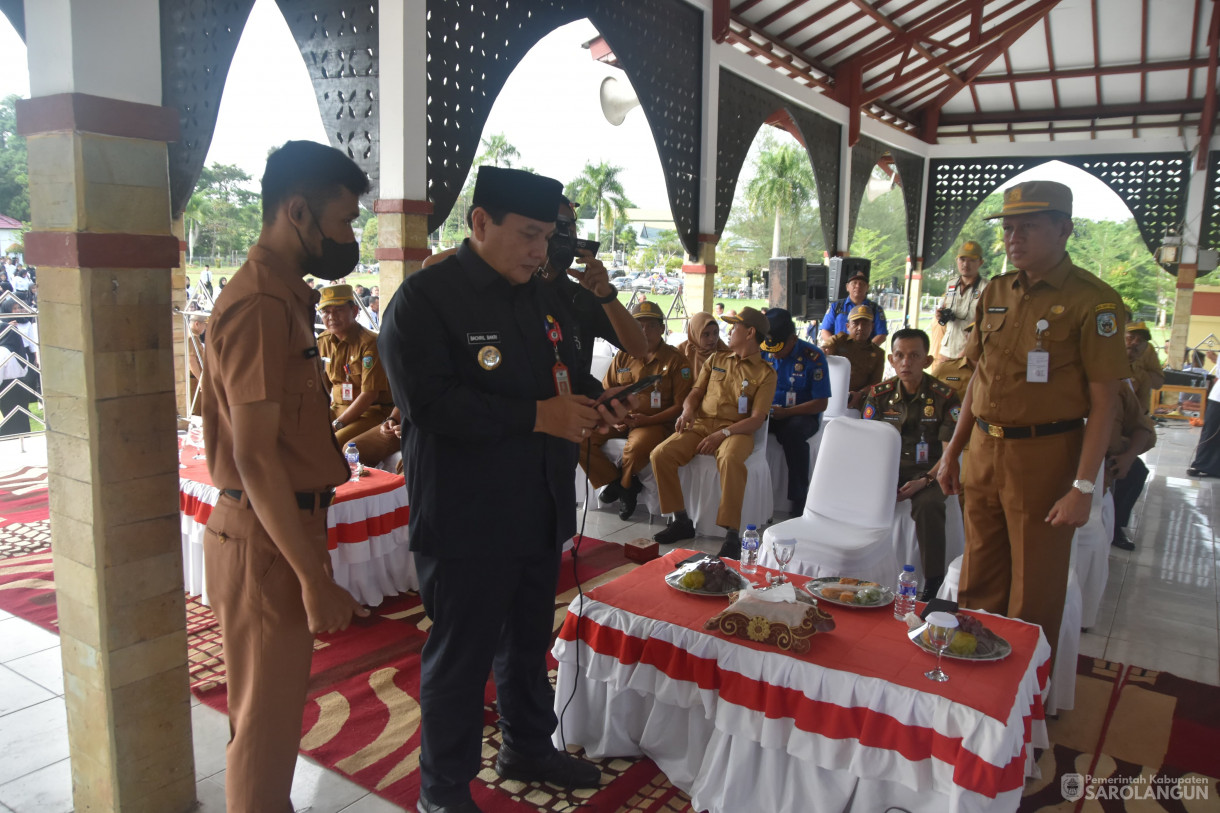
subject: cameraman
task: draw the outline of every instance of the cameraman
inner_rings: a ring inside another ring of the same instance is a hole
[[[965,241],[957,254],[956,261],[959,277],[955,282],[949,285],[936,313],[936,321],[944,327],[944,335],[937,349],[937,361],[949,361],[963,356],[969,331],[972,325],[977,304],[987,283],[979,274],[983,261],[980,243],[973,241]]]

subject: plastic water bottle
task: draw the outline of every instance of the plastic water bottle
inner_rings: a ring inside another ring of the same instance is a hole
[[[914,565],[906,564],[898,576],[894,604],[894,617],[902,621],[907,614],[914,611],[918,590],[918,582],[914,574]]]
[[[362,468],[357,447],[354,441],[349,441],[345,448],[345,456],[351,471],[350,481],[354,482],[359,480]]]
[[[756,573],[760,543],[760,536],[755,525],[749,524],[741,537],[741,548],[740,569],[742,573],[751,574]]]

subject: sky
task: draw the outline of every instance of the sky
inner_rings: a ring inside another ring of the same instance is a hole
[[[494,104],[482,137],[502,132],[522,154],[517,164],[568,183],[579,175],[585,163],[603,161],[622,168],[620,178],[628,197],[638,208],[669,210],[661,164],[642,109],[631,110],[621,126],[610,125],[601,114],[598,93],[603,79],[608,76],[628,85],[624,72],[593,60],[580,45],[598,34],[586,19],[560,28],[541,40],[517,66]],[[307,71],[275,0],[256,0],[230,69],[207,162],[236,164],[254,178],[260,177],[269,150],[291,139],[327,141]],[[1031,170],[1032,176],[1067,182],[1075,191],[1077,216],[1093,219],[1126,220],[1131,215],[1117,195],[1087,173],[1058,163]],[[0,74],[0,96],[30,94],[24,43],[0,14],[0,53],[6,54]],[[743,189],[750,174],[749,161],[737,185]],[[1005,187],[1026,178],[1018,175]]]

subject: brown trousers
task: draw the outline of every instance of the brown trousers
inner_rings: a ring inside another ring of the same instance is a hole
[[[393,454],[401,451],[401,439],[392,434],[387,436],[379,430],[384,421],[354,438],[362,463],[367,466],[376,466]],[[398,473],[402,473],[402,460],[399,461]]]
[[[590,444],[580,444],[580,464],[586,472],[592,488],[601,488],[617,478],[623,487],[629,486],[633,476],[649,465],[651,453],[672,431],[672,425],[653,425],[632,429],[628,432],[611,432],[603,436],[600,432],[593,433]],[[621,471],[605,454],[604,445],[609,439],[627,438],[622,454]],[[591,453],[585,450],[591,446]]]
[[[686,508],[677,469],[692,460],[696,454],[696,448],[705,437],[729,425],[729,422],[698,420],[684,432],[672,435],[658,446],[651,454],[653,473],[658,485],[661,513],[671,513]],[[753,435],[734,434],[724,440],[716,450],[715,455],[721,483],[721,500],[717,515],[717,524],[726,528],[740,529],[741,514],[747,475],[745,462],[754,447]]]
[[[999,440],[974,427],[971,441],[966,486],[969,496],[964,515],[966,546],[959,586],[959,603],[962,607],[998,613],[1041,625],[1054,654],[1057,645],[1066,595],[1071,544],[1075,529],[1067,526],[1053,527],[1045,521],[1050,509],[1072,486],[1082,447],[1083,430],[1040,438]]]
[[[344,426],[336,432],[336,437],[341,447],[345,445],[370,429],[377,427],[387,419],[393,407],[376,404],[366,409],[357,420]],[[332,421],[336,419],[344,412],[347,407],[339,402],[331,405],[330,416]]]
[[[227,749],[226,798],[228,813],[291,813],[290,793],[299,745],[313,646],[297,576],[256,518],[245,497],[240,502],[222,494],[209,519],[205,536],[205,566],[212,608],[220,624],[226,671],[231,736]],[[300,517],[310,538],[316,540],[319,557],[326,557],[326,510],[301,511]]]

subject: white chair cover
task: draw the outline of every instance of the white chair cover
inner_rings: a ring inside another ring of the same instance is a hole
[[[1109,553],[1114,531],[1114,507],[1112,490],[1102,493],[1102,488],[1094,490],[1088,522],[1076,531],[1074,536],[1075,562],[1074,568],[1081,592],[1082,606],[1080,626],[1087,629],[1096,625],[1099,606],[1108,578]],[[1104,482],[1104,463],[1096,481],[1099,486]]]
[[[850,362],[845,358],[840,356],[828,355],[827,359],[831,389],[831,394],[823,419],[843,416],[848,413],[847,405],[850,382]]]
[[[892,526],[893,540],[896,561],[899,568],[904,564],[912,564],[915,568],[915,575],[922,589],[925,577],[922,567],[921,553],[915,530],[915,524],[911,514],[911,504],[909,500],[896,503]],[[945,542],[945,561],[950,562],[964,553],[964,528],[960,505],[957,495],[948,495],[946,499]]]
[[[1073,539],[1065,603],[1056,650],[1056,659],[1044,704],[1047,712],[1051,714],[1073,709],[1081,630],[1081,589],[1075,572],[1076,544]],[[957,601],[961,567],[963,557],[959,556],[951,562],[947,568],[945,580],[938,592],[939,598]]]
[[[814,577],[836,575],[860,577],[888,584],[897,574],[891,531],[894,510],[901,442],[900,435],[886,425],[870,421],[832,420],[821,431],[826,454],[816,458],[805,508],[801,516],[775,525],[765,530],[764,539],[795,538],[798,545],[789,570]],[[765,545],[759,561],[769,567],[777,566],[769,545]]]
[[[590,496],[590,510],[602,510],[617,513],[619,509],[619,502],[603,503],[598,499],[605,486],[595,489],[588,483],[585,471],[578,465],[576,469],[576,505],[583,505],[587,489]],[[659,494],[650,464],[637,474],[643,487],[639,497],[639,503],[644,505],[652,517],[660,516]],[[603,447],[608,458],[617,465],[621,463],[623,451],[627,440],[615,438],[606,442]]]
[[[706,536],[722,535],[724,530],[717,525],[716,520],[721,498],[720,479],[715,457],[711,455],[696,455],[689,463],[679,468],[679,476],[688,513],[694,523],[698,534]],[[760,528],[771,519],[774,511],[773,495],[766,455],[768,418],[754,434],[754,447],[746,462],[747,476],[739,530],[744,530],[747,524],[753,524]]]

